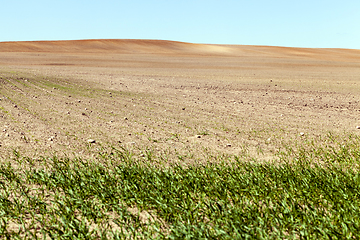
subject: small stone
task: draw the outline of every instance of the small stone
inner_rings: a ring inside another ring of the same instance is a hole
[[[126,117],[124,117],[124,120],[128,120],[128,118]]]
[[[227,144],[226,147],[231,147],[232,145],[231,144]]]
[[[90,143],[96,143],[96,140],[92,139],[88,139],[87,142]]]
[[[356,126],[356,129],[360,129],[360,126]]]
[[[17,108],[17,105],[14,105],[14,108]]]
[[[53,137],[51,137],[47,140],[49,141],[53,141]]]
[[[68,114],[70,114],[69,110],[67,113]]]
[[[130,145],[136,145],[136,143],[134,142],[129,142]]]
[[[182,110],[185,110],[187,108],[183,107]]]
[[[145,157],[145,154],[140,154],[140,157]]]
[[[201,138],[201,135],[196,135],[196,138]]]
[[[86,113],[82,113],[83,116],[86,116]]]
[[[304,136],[306,134],[304,132],[300,132],[300,136]]]

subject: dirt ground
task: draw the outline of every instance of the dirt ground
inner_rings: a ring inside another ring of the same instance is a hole
[[[5,158],[16,149],[30,156],[50,155],[54,154],[85,157],[101,148],[111,146],[131,149],[141,157],[151,159],[153,154],[183,161],[192,160],[205,161],[213,156],[228,154],[245,155],[265,160],[273,158],[284,143],[303,139],[320,138],[330,132],[338,134],[347,133],[360,134],[360,80],[360,50],[342,49],[313,49],[255,46],[212,45],[150,40],[88,40],[82,41],[32,42],[0,42],[0,154]]]

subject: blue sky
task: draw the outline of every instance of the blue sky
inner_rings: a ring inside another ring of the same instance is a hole
[[[349,48],[360,49],[360,0],[304,0],[300,1],[290,0],[274,0],[270,1],[262,0],[216,0],[181,0],[147,0],[89,0],[85,1],[81,0],[0,0],[1,11],[0,18],[0,41],[58,40],[97,39],[109,38],[116,39],[157,39],[201,43],[285,46],[294,47]]]

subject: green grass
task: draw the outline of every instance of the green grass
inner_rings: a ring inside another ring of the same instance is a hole
[[[327,139],[322,139],[323,146],[318,146],[312,141],[284,148],[280,155],[282,161],[262,164],[234,157],[215,163],[184,165],[180,163],[171,165],[151,164],[146,160],[141,160],[125,149],[100,150],[98,160],[92,160],[64,158],[60,159],[56,157],[33,159],[14,152],[14,158],[0,164],[0,236],[9,239],[31,239],[47,237],[49,239],[162,239],[353,239],[360,235],[360,179],[359,172],[360,142],[358,137],[352,136],[338,141],[330,135]]]

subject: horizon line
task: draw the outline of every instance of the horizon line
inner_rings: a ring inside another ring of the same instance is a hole
[[[18,40],[4,41],[0,41],[0,45],[2,43],[6,43],[37,42],[60,42],[81,41],[96,41],[117,40],[127,40],[131,41],[135,40],[144,41],[161,41],[168,42],[181,43],[190,44],[209,45],[213,45],[232,46],[247,46],[268,47],[290,48],[309,49],[341,49],[356,50],[360,50],[360,49],[355,48],[333,47],[295,47],[276,45],[260,45],[242,44],[238,44],[210,43],[198,43],[182,41],[175,40],[157,39],[135,38],[91,38],[87,39],[86,38],[82,39],[73,39],[51,40]]]

